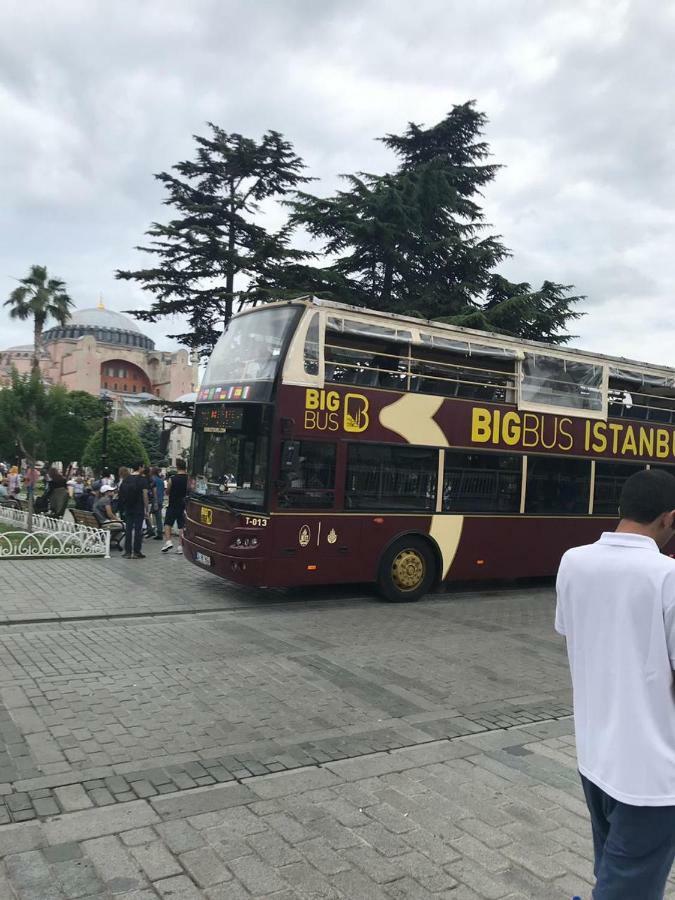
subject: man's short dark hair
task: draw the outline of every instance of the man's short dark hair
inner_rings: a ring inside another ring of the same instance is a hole
[[[187,467],[186,461],[182,458],[178,458],[176,461],[176,468],[179,470],[185,471]]]
[[[621,517],[641,524],[649,524],[665,512],[675,511],[675,476],[662,469],[645,469],[634,474],[627,479],[623,486],[620,497],[619,508]]]

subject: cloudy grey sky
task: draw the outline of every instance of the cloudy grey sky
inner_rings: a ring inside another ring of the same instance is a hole
[[[0,300],[32,263],[43,263],[66,282],[78,307],[95,305],[101,292],[108,307],[122,310],[150,304],[147,298],[131,284],[114,281],[112,270],[144,264],[134,249],[151,220],[164,216],[161,187],[151,175],[190,155],[192,133],[204,132],[206,119],[253,137],[272,127],[285,133],[318,179],[316,191],[332,191],[339,171],[385,171],[391,158],[374,137],[403,128],[408,120],[433,125],[454,104],[473,98],[490,119],[486,137],[503,169],[485,197],[486,213],[515,255],[502,269],[515,280],[572,282],[587,297],[586,316],[577,326],[577,346],[673,365],[672,258],[675,241],[674,150],[675,5],[667,0],[508,0],[225,0],[59,0],[5,0],[0,38]],[[11,322],[0,309],[0,347],[30,341],[30,326]],[[175,325],[167,321],[143,328],[163,347]]]

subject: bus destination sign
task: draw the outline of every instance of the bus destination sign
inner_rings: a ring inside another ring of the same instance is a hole
[[[208,432],[242,431],[244,412],[243,407],[234,407],[218,404],[211,406],[197,406],[195,412],[195,427],[202,428]]]

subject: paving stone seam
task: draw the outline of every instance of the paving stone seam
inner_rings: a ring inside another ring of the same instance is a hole
[[[71,623],[101,622],[127,619],[132,620],[201,615],[209,614],[220,615],[251,610],[251,606],[241,606],[222,609],[210,607],[134,612],[108,613],[80,615],[81,614],[38,617],[15,618],[0,618],[0,627],[9,627],[50,624],[59,625]],[[315,601],[294,600],[296,601],[276,601],[260,602],[255,609],[266,608],[279,608],[286,606],[302,604],[308,609]],[[346,605],[355,602],[362,602],[371,598],[365,597],[356,597],[335,601],[325,601],[337,605]]]
[[[328,754],[320,749],[318,741],[316,750],[324,759],[313,757],[303,748],[311,748],[311,743],[307,742],[297,748],[283,748],[278,762],[263,762],[250,758],[225,755],[208,760],[196,758],[186,762],[133,771],[118,772],[115,767],[106,767],[97,778],[78,779],[75,773],[39,777],[25,782],[25,789],[21,791],[12,790],[11,784],[0,785],[0,825],[42,820],[68,812],[106,806],[184,792],[219,784],[248,784],[255,778],[307,769],[319,770],[343,760],[364,760],[370,757],[382,757],[432,744],[449,743],[474,736],[484,737],[497,732],[514,731],[530,726],[572,719],[570,710],[557,715],[548,715],[525,722],[506,723],[494,727],[484,726],[473,720],[476,728],[444,737],[429,737],[428,741],[397,742],[395,746],[356,752]],[[31,788],[31,781],[42,786]]]

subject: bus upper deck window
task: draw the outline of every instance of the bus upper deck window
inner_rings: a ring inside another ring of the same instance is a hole
[[[319,313],[315,312],[312,317],[306,336],[304,348],[304,370],[306,374],[315,375],[319,372]]]

